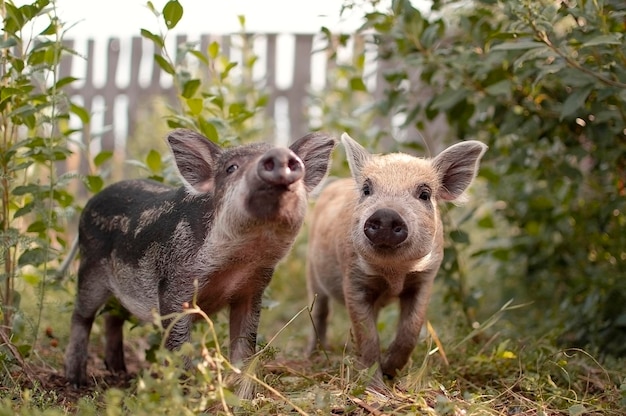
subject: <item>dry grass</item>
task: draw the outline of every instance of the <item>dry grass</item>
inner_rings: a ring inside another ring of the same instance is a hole
[[[244,374],[246,385],[257,390],[252,401],[238,401],[232,379],[240,370],[232,367],[224,357],[228,336],[226,312],[213,317],[203,316],[205,322],[195,327],[193,341],[177,355],[158,348],[155,363],[145,361],[146,351],[154,341],[155,329],[149,325],[126,328],[126,355],[131,375],[115,375],[107,372],[102,361],[102,331],[100,319],[94,327],[90,349],[89,371],[93,378],[93,385],[78,391],[67,384],[62,376],[62,358],[67,339],[72,290],[55,292],[44,308],[45,323],[38,344],[23,366],[12,365],[7,359],[0,361],[5,367],[0,397],[0,414],[40,414],[175,415],[194,414],[357,415],[622,415],[626,406],[626,367],[623,360],[605,358],[601,361],[592,354],[580,349],[562,349],[556,346],[552,335],[526,334],[513,324],[510,316],[527,306],[507,303],[468,332],[461,316],[443,312],[440,298],[436,293],[430,308],[431,321],[409,364],[398,378],[388,383],[391,394],[387,396],[368,390],[365,381],[369,374],[355,370],[347,314],[340,308],[334,311],[330,325],[331,348],[310,358],[303,355],[312,327],[305,287],[299,276],[302,269],[301,247],[296,246],[292,257],[281,265],[268,291],[268,308],[263,311],[259,338],[262,347]],[[379,325],[382,340],[385,345],[394,334],[397,311],[390,307],[381,314]],[[180,354],[194,356],[194,369],[187,374],[180,369]],[[184,313],[202,313],[192,307]]]

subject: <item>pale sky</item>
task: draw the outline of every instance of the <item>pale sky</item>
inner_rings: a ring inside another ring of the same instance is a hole
[[[323,25],[333,32],[352,33],[362,24],[364,11],[357,10],[346,16],[340,16],[343,0],[179,0],[184,10],[182,19],[168,37],[170,44],[175,41],[175,34],[186,34],[189,40],[197,40],[200,34],[216,35],[241,32],[238,15],[244,15],[246,20],[246,31],[250,33],[272,33],[283,34],[306,33],[317,34]],[[75,39],[73,49],[83,56],[86,52],[87,39],[96,39],[93,59],[93,82],[96,86],[105,84],[106,76],[107,39],[115,37],[120,39],[119,67],[116,75],[117,84],[124,86],[128,81],[129,71],[119,69],[128,67],[130,59],[130,37],[139,35],[142,28],[157,34],[166,29],[161,18],[157,19],[147,7],[147,0],[56,0],[57,12],[66,29],[63,39]],[[293,69],[293,39],[286,36],[279,39],[276,75],[278,87],[288,88],[291,82]],[[86,60],[77,58],[73,60],[72,74],[80,80],[85,77]],[[98,120],[103,104],[94,101],[92,126],[95,131],[104,128]],[[126,125],[118,120],[114,125],[117,138],[126,136]],[[429,9],[430,0],[413,0],[413,4],[424,12]],[[316,72],[320,79],[311,79],[312,87],[323,84],[323,72]],[[151,0],[157,10],[161,10],[168,0]],[[378,9],[385,10],[390,6],[392,0],[381,0]],[[33,0],[15,0],[16,5],[29,3]],[[33,33],[37,33],[45,28],[35,26]],[[144,75],[149,77],[152,71],[147,71]],[[122,113],[126,110],[120,105]],[[41,24],[47,23],[42,19]]]
[[[191,36],[202,33],[218,34],[239,32],[240,28],[237,15],[246,15],[246,29],[250,32],[300,33],[318,33],[321,26],[325,26],[334,31],[339,30],[352,31],[361,24],[361,15],[342,20],[339,16],[342,0],[179,0],[184,10],[183,17],[173,33],[184,33]],[[160,23],[146,7],[147,0],[57,0],[60,18],[67,24],[75,23],[74,27],[67,33],[67,37],[99,37],[139,35],[139,30],[143,28],[156,32]],[[167,1],[163,0],[153,0],[156,9],[161,10]]]

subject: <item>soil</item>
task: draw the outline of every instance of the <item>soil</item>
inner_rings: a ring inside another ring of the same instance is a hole
[[[128,369],[128,373],[113,373],[107,370],[101,357],[102,353],[97,347],[89,353],[87,373],[90,377],[91,381],[88,385],[77,387],[70,384],[66,379],[63,373],[63,353],[54,341],[45,345],[38,346],[37,353],[38,360],[34,359],[21,363],[19,370],[13,371],[11,377],[16,385],[20,386],[21,392],[26,389],[53,392],[56,403],[70,412],[75,409],[79,399],[97,397],[96,393],[105,391],[111,388],[126,389],[130,387],[138,372],[145,364],[131,351],[125,351],[126,364]],[[57,366],[48,363],[62,363]],[[93,343],[90,348],[94,347]]]

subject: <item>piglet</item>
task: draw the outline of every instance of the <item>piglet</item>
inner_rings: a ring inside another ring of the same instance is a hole
[[[179,128],[171,132],[167,139],[183,184],[176,188],[148,180],[127,180],[109,186],[89,200],[80,217],[78,242],[80,253],[77,295],[71,321],[71,333],[65,357],[65,375],[73,385],[83,385],[88,381],[86,372],[88,341],[96,313],[111,297],[116,298],[125,309],[143,321],[152,321],[154,311],[161,315],[175,314],[194,301],[207,315],[229,307],[230,361],[239,365],[244,364],[255,352],[262,297],[277,264],[287,253],[301,228],[306,212],[308,195],[327,175],[330,155],[337,141],[324,133],[311,133],[294,142],[289,148],[273,146],[267,143],[257,143],[224,149],[194,131]],[[105,365],[113,372],[126,372],[123,348],[123,318],[109,313],[105,319]],[[194,316],[187,314],[175,322],[165,342],[167,349],[176,350],[189,339]]]
[[[363,369],[377,366],[370,384],[375,389],[384,390],[383,375],[394,377],[406,364],[417,343],[431,294],[432,285],[443,258],[443,229],[438,206],[438,201],[456,201],[463,198],[464,192],[476,175],[479,162],[488,146],[476,141],[465,141],[449,147],[433,159],[423,159],[400,153],[373,155],[344,133],[340,139],[345,148],[352,177],[331,182],[322,192],[317,200],[310,223],[306,270],[309,295],[312,303],[314,328],[308,351],[313,353],[319,345],[326,346],[327,319],[329,312],[329,301],[333,299],[346,306],[351,322],[352,333],[358,355],[358,362]],[[395,300],[399,300],[400,312],[396,336],[382,356],[376,322],[380,308]]]

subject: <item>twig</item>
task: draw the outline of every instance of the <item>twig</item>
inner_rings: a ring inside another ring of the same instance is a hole
[[[352,396],[349,396],[350,400],[351,400],[357,405],[361,407],[367,411],[371,414],[377,416],[382,416],[386,415],[386,414],[368,404],[360,398]]]
[[[26,376],[30,383],[33,384],[33,379],[31,375],[30,367],[28,365],[23,359],[21,355],[15,346],[11,342],[8,338],[5,332],[5,327],[0,327],[0,337],[2,341],[10,351],[17,361],[20,367],[24,370],[23,372]]]

